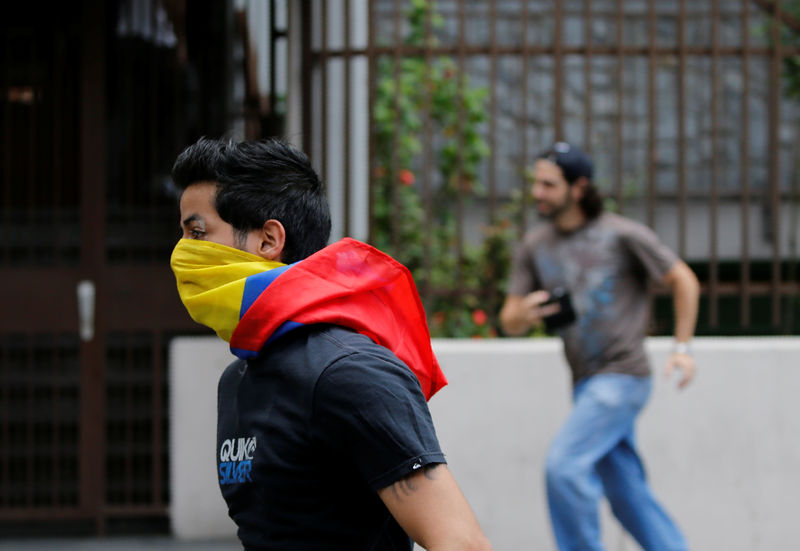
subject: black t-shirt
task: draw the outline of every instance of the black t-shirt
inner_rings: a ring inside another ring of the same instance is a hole
[[[218,398],[217,462],[220,487],[245,549],[327,550],[412,549],[412,543],[387,510],[376,491],[428,464],[445,462],[436,437],[429,411],[416,376],[392,353],[359,333],[333,326],[315,326],[296,330],[268,346],[256,360],[233,362],[220,378]]]

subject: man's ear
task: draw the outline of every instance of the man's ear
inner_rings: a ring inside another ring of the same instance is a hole
[[[589,180],[584,176],[582,176],[577,179],[571,184],[571,192],[573,195],[573,197],[576,201],[582,199],[589,184]]]
[[[260,240],[258,246],[257,254],[266,260],[280,261],[285,244],[286,238],[285,228],[279,220],[271,219],[265,222],[259,236]]]

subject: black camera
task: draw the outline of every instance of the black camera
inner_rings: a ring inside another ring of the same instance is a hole
[[[561,306],[559,311],[549,316],[543,318],[545,328],[549,333],[573,323],[576,319],[576,314],[572,304],[571,295],[567,290],[560,287],[550,292],[550,298],[541,305],[545,305],[558,303]]]

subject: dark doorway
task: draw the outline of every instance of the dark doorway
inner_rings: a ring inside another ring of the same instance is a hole
[[[167,0],[85,0],[81,2],[17,3],[5,8],[0,27],[0,154],[2,158],[0,202],[0,519],[5,534],[58,525],[55,531],[104,533],[119,530],[166,529],[168,494],[166,349],[172,334],[206,332],[189,319],[178,299],[168,261],[178,235],[176,203],[169,186],[169,170],[178,150],[201,135],[223,135],[229,120],[229,84],[226,75],[232,16],[227,2]]]

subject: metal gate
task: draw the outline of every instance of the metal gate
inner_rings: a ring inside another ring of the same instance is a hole
[[[800,264],[799,101],[784,94],[783,65],[798,55],[798,4],[793,0],[516,0],[408,2],[400,0],[307,0],[306,43],[304,147],[311,152],[331,188],[335,219],[344,220],[342,233],[366,234],[362,221],[375,222],[376,181],[384,171],[412,171],[423,213],[409,211],[400,199],[409,179],[395,178],[382,201],[394,205],[390,227],[392,253],[406,263],[415,253],[428,263],[436,256],[428,238],[403,234],[402,224],[415,215],[424,229],[436,228],[435,193],[442,187],[438,156],[446,136],[431,123],[432,94],[422,96],[408,111],[408,61],[424,61],[419,89],[432,87],[438,60],[450,59],[455,75],[467,75],[471,83],[486,90],[485,117],[478,130],[491,152],[474,170],[485,192],[455,194],[449,207],[458,219],[457,246],[463,251],[481,226],[493,226],[510,203],[524,204],[516,225],[520,233],[534,221],[527,207],[528,186],[525,174],[536,154],[557,139],[581,143],[596,159],[599,186],[617,210],[654,227],[664,240],[696,269],[703,285],[699,334],[786,334],[800,329],[797,275]],[[437,278],[423,267],[416,274],[425,294],[446,296],[462,304],[469,293],[466,274],[455,269],[447,286],[427,284]],[[670,333],[670,302],[658,300],[655,333]],[[388,154],[381,158],[375,140],[393,124],[396,131]],[[404,166],[398,152],[410,135],[417,140],[417,155]],[[394,89],[396,98],[387,102],[394,119],[376,110],[376,97]],[[457,122],[470,120],[465,101],[456,105]],[[357,203],[368,180],[371,210]],[[363,96],[363,66],[369,66],[369,98]],[[360,155],[368,138],[370,157]],[[455,153],[462,168],[468,159]]]
[[[221,133],[227,124],[227,87],[224,77],[230,7],[220,2],[195,2],[188,12],[165,14],[163,2],[86,0],[75,3],[41,4],[21,2],[3,8],[0,44],[0,153],[2,157],[0,211],[0,535],[29,531],[44,526],[56,531],[101,533],[135,529],[166,529],[168,493],[166,350],[172,334],[206,332],[189,319],[177,296],[168,263],[171,249],[178,237],[176,200],[169,190],[169,170],[178,150],[202,132]],[[199,45],[210,36],[218,46]]]

